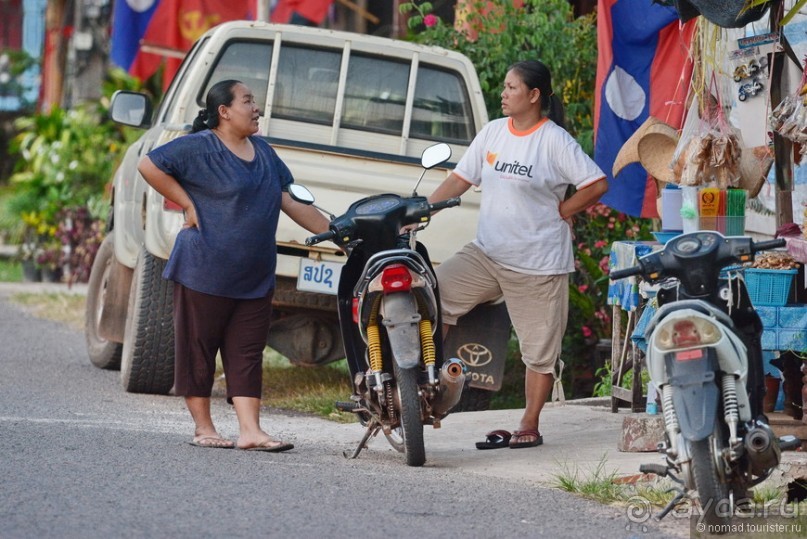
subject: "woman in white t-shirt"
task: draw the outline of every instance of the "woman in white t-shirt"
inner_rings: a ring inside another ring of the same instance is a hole
[[[472,186],[481,187],[481,207],[476,239],[437,268],[444,324],[451,326],[477,305],[503,297],[519,341],[523,360],[526,366],[525,384],[526,406],[518,428],[511,434],[505,431],[490,432],[487,442],[477,443],[478,448],[504,447],[517,448],[538,446],[543,440],[538,429],[540,413],[551,392],[568,314],[568,274],[574,271],[570,217],[598,202],[607,189],[606,176],[563,127],[563,106],[551,89],[551,75],[547,67],[538,60],[518,62],[508,69],[501,97],[503,118],[491,121],[477,135],[455,169],[428,199],[431,203],[462,195]],[[571,197],[565,198],[569,185],[577,190]],[[499,443],[490,443],[493,436]]]

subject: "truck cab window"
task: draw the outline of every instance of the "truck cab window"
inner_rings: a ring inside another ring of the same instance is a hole
[[[276,117],[329,125],[333,123],[341,60],[341,51],[336,52],[291,46],[284,43],[280,53],[278,68],[278,84],[275,90],[272,115]]]
[[[254,92],[256,103],[260,110],[265,110],[270,67],[272,55],[272,43],[241,42],[235,41],[230,43],[219,57],[202,91],[197,97],[197,103],[202,109],[205,105],[204,100],[210,88],[219,81],[230,79],[239,80],[245,84]]]
[[[420,66],[418,70],[412,120],[410,128],[410,136],[425,139],[469,143],[475,134],[469,96],[465,93],[465,85],[456,74],[428,67]]]
[[[410,64],[353,54],[350,60],[347,76],[342,124],[343,127],[382,132],[388,134],[401,135],[406,102],[406,94],[409,76]]]

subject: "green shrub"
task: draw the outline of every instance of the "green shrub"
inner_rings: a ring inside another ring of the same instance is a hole
[[[0,191],[0,235],[12,244],[20,244],[20,259],[39,259],[42,264],[59,265],[61,261],[54,258],[68,242],[57,234],[60,229],[73,230],[75,221],[66,217],[76,214],[86,215],[87,227],[101,230],[107,218],[110,206],[107,187],[125,150],[139,134],[137,130],[120,126],[108,120],[109,96],[119,88],[137,89],[138,85],[135,80],[116,70],[111,72],[105,86],[106,97],[97,102],[88,102],[67,110],[56,106],[48,111],[18,118],[14,123],[16,134],[10,143],[9,154],[16,158],[9,184]],[[75,250],[65,256],[75,259]],[[93,263],[84,256],[82,264]]]

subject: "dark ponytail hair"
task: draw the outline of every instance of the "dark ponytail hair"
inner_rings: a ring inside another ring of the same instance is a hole
[[[552,89],[551,78],[551,74],[548,68],[541,62],[537,60],[519,61],[509,67],[507,71],[514,71],[522,80],[530,90],[536,88],[540,91],[541,109],[553,122],[565,128],[564,109],[562,102],[554,93]]]
[[[206,107],[200,110],[192,125],[192,132],[198,132],[203,130],[216,128],[219,124],[219,119],[218,108],[222,105],[230,107],[235,97],[233,87],[242,81],[228,79],[218,82],[211,87],[206,96]]]

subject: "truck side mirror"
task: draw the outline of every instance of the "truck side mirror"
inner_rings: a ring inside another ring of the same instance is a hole
[[[119,90],[113,94],[110,109],[110,115],[113,121],[129,126],[141,128],[146,128],[150,126],[152,111],[151,103],[146,95],[140,93]]]

